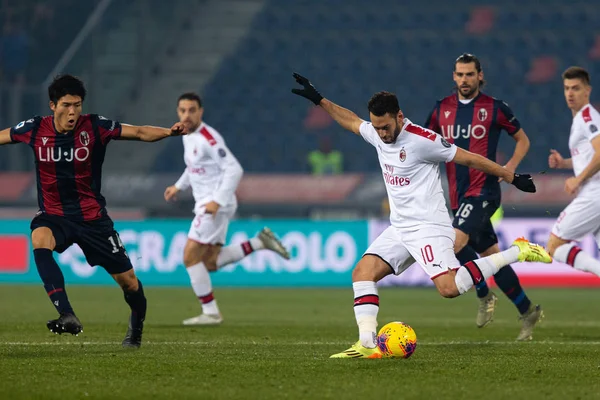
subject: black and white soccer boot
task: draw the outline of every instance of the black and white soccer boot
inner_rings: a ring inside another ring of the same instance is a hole
[[[62,313],[58,319],[47,321],[47,328],[52,332],[56,334],[71,333],[69,334],[76,335],[83,332],[83,327],[81,323],[77,317],[73,314],[67,313]]]

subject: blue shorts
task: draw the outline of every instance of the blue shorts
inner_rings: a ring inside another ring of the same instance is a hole
[[[475,197],[470,197],[462,199],[458,209],[453,210],[454,218],[452,226],[470,236],[468,245],[474,249],[477,253],[481,253],[499,242],[490,219],[500,205],[500,200],[496,199],[488,200]]]

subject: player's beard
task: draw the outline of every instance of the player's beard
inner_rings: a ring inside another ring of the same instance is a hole
[[[389,144],[395,143],[395,142],[401,131],[400,127],[399,127],[397,122],[396,121],[395,126],[394,133],[392,139],[388,141],[384,139],[384,143]]]
[[[197,123],[195,123],[191,121],[182,121],[188,130],[188,132],[195,132],[198,128],[200,126],[201,122]]]
[[[470,99],[473,98],[479,87],[478,83],[477,85],[473,86],[468,86],[468,91],[464,92],[463,90],[467,89],[467,87],[463,87],[457,86],[457,89],[461,96],[466,99]]]

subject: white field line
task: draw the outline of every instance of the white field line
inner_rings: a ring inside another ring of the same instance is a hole
[[[585,346],[600,346],[600,341],[557,341],[549,340],[525,342],[507,341],[491,341],[453,341],[431,342],[419,342],[417,346],[441,346],[464,345],[478,346],[493,345],[517,345],[521,346],[532,345],[558,345]],[[20,346],[24,347],[33,346],[111,346],[121,345],[121,341],[78,341],[60,342],[62,341],[42,342],[5,341],[0,343],[0,346]],[[276,346],[323,346],[336,345],[340,346],[349,345],[350,342],[300,342],[278,343],[275,344],[266,342],[228,342],[228,344],[249,345],[264,346],[272,344]],[[220,346],[224,343],[193,341],[167,341],[163,342],[151,341],[144,341],[142,346],[204,346],[208,347],[215,346]]]

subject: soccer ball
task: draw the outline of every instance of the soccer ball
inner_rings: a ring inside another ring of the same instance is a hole
[[[377,337],[377,346],[382,354],[382,358],[409,358],[415,351],[417,344],[417,339],[415,331],[408,325],[402,322],[390,322],[381,328]]]

